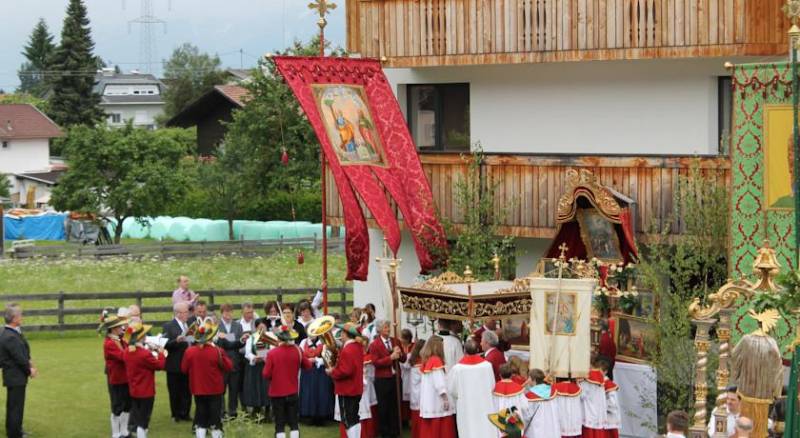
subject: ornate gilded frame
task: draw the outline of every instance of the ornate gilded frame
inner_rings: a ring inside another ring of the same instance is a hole
[[[612,315],[616,320],[614,334],[614,341],[617,346],[618,350],[616,357],[616,360],[626,362],[641,364],[650,364],[653,356],[653,353],[646,354],[647,359],[627,355],[619,353],[619,348],[620,344],[619,340],[621,321],[623,320],[632,321],[637,323],[646,325],[651,335],[656,322],[652,319],[645,318],[629,315],[619,312],[613,312]]]
[[[580,226],[580,231],[581,239],[585,246],[587,251],[587,255],[589,259],[596,258],[605,263],[622,263],[624,259],[623,259],[619,237],[613,223],[607,220],[606,216],[596,209],[579,209],[577,213],[577,220]],[[611,229],[612,241],[613,248],[617,250],[616,251],[618,258],[605,258],[597,257],[591,244],[590,235],[585,224],[585,215],[595,214],[606,220],[606,222]]]

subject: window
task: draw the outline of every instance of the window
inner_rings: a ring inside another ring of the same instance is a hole
[[[419,150],[424,151],[468,151],[470,147],[469,112],[469,84],[440,84],[422,85],[414,84],[407,86],[408,122],[412,136]]]
[[[730,146],[732,123],[733,98],[732,89],[732,81],[730,76],[722,76],[718,78],[718,136],[719,144],[718,153],[725,156],[730,150]]]
[[[121,115],[120,113],[113,113],[109,115],[109,122],[114,124],[118,124],[122,122]]]
[[[5,149],[9,147],[9,142],[7,141],[2,141],[2,148]]]

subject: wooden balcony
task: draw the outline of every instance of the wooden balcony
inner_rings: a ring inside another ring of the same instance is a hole
[[[495,192],[496,211],[506,210],[499,232],[520,237],[552,238],[556,230],[555,218],[557,202],[563,191],[567,168],[588,169],[598,176],[603,184],[611,187],[635,201],[634,222],[637,233],[642,235],[656,227],[662,230],[673,212],[673,200],[679,176],[688,174],[690,165],[695,158],[671,156],[645,157],[611,156],[495,155],[487,154],[481,169],[490,180],[499,183]],[[456,184],[467,171],[467,165],[458,154],[422,154],[421,159],[433,191],[433,197],[441,217],[447,218],[457,224],[464,218],[456,201]],[[720,184],[730,185],[730,162],[728,157],[700,157],[699,162],[701,173]],[[327,212],[332,224],[343,225],[342,208],[335,185],[329,183]],[[680,221],[670,224],[672,232],[679,232],[681,225]],[[365,209],[370,227],[377,227],[369,212]]]
[[[347,49],[366,57],[387,58],[386,67],[411,67],[457,65],[525,63],[568,61],[704,57],[764,56],[784,55],[788,52],[787,33],[790,25],[781,10],[784,0],[347,0]]]

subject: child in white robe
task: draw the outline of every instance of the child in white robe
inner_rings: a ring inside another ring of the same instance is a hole
[[[553,385],[557,395],[556,400],[556,404],[558,405],[559,417],[562,438],[573,438],[582,436],[583,414],[583,408],[581,398],[581,387],[576,383],[570,380],[565,379]]]
[[[422,371],[422,363],[420,353],[425,344],[425,340],[418,339],[408,359],[412,366],[409,375],[409,383],[410,389],[409,398],[411,438],[421,438],[419,413],[420,409],[420,403]]]
[[[527,410],[529,402],[526,396],[526,389],[518,383],[513,381],[514,369],[510,362],[500,366],[499,371],[501,379],[494,385],[493,396],[494,411],[499,412],[504,409],[508,409],[514,407],[522,419],[527,418]],[[498,438],[502,438],[502,433],[498,432]]]
[[[443,339],[438,336],[432,336],[426,343],[421,354],[424,364],[422,368],[422,376],[420,388],[420,426],[421,436],[427,438],[456,438],[456,428],[454,416],[454,405],[447,392],[447,382],[444,362]]]
[[[556,402],[557,395],[553,388],[545,382],[545,375],[543,371],[538,369],[534,369],[529,372],[530,379],[534,386],[529,387],[526,396],[528,400],[525,436],[539,438],[561,438],[561,431],[559,417],[558,406]]]
[[[604,428],[607,423],[607,404],[605,388],[605,377],[601,369],[592,369],[587,377],[579,382],[581,390],[580,397],[583,408],[583,425],[582,436],[585,438],[606,438],[606,432]]]

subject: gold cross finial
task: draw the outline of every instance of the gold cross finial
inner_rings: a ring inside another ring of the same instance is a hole
[[[560,254],[559,258],[564,260],[565,256],[566,251],[567,253],[568,248],[566,244],[567,243],[563,243],[559,246]]]
[[[317,1],[308,4],[308,8],[312,10],[316,10],[319,16],[318,24],[320,28],[324,28],[327,23],[325,16],[337,7],[336,3],[329,2],[326,0],[315,0]]]

